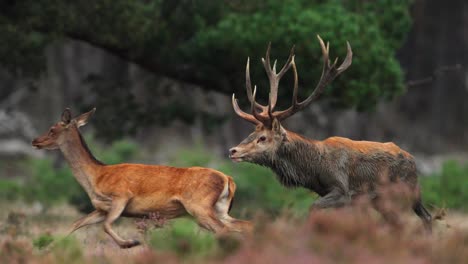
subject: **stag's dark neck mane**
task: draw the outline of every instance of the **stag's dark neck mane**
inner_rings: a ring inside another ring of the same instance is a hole
[[[318,141],[308,139],[295,133],[287,131],[287,138],[279,147],[276,152],[270,155],[265,155],[255,162],[263,166],[268,167],[274,171],[282,184],[288,187],[304,187],[312,190],[320,194],[321,191],[319,190],[320,185],[317,181],[316,174],[320,173],[319,167],[322,155]]]

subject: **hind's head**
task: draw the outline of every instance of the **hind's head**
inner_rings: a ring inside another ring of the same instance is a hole
[[[74,118],[71,118],[71,112],[69,108],[66,108],[63,112],[60,121],[50,127],[46,133],[38,137],[32,141],[32,146],[39,149],[49,149],[47,150],[57,149],[61,143],[65,141],[70,135],[70,132],[77,129],[81,126],[87,124],[89,117],[95,112],[96,108],[94,108],[90,111],[86,113],[80,115]]]

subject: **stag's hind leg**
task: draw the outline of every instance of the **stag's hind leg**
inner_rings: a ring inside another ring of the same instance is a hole
[[[413,211],[420,217],[423,222],[424,226],[428,233],[431,233],[432,231],[432,217],[431,215],[423,205],[420,199],[418,199],[413,206]]]

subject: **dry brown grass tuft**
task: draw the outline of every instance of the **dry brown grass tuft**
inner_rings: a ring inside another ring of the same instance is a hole
[[[91,227],[80,230],[70,238],[59,237],[77,215],[72,211],[60,210],[62,214],[61,219],[57,219],[56,211],[51,210],[49,215],[35,215],[15,208],[13,214],[4,213],[0,219],[0,263],[177,263],[182,262],[199,263],[354,263],[465,263],[468,258],[468,226],[463,224],[467,222],[468,216],[447,212],[444,221],[435,222],[433,235],[427,235],[422,227],[421,221],[414,215],[408,212],[401,215],[402,226],[390,225],[364,201],[360,201],[349,207],[340,209],[315,211],[307,218],[298,218],[286,213],[273,220],[267,215],[262,215],[254,219],[256,229],[252,237],[241,240],[239,245],[223,237],[218,240],[218,254],[201,257],[181,256],[176,251],[156,249],[146,245],[127,250],[120,249],[104,233],[100,227]],[[34,247],[32,241],[42,234],[47,234],[50,229],[55,240],[46,250],[40,250]],[[117,226],[122,235],[132,237],[138,233],[134,220],[121,221]],[[20,232],[9,233],[10,226],[16,226]],[[156,225],[160,223],[156,216],[156,222],[148,222]]]

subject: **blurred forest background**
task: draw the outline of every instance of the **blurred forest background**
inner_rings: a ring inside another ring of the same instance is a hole
[[[131,162],[185,166],[201,165],[215,168],[235,177],[238,187],[235,209],[237,215],[249,216],[259,209],[274,215],[289,207],[304,215],[314,197],[305,190],[283,190],[269,170],[246,164],[232,164],[227,158],[227,150],[237,144],[251,132],[253,126],[234,115],[230,99],[235,92],[244,107],[248,107],[245,92],[245,62],[250,56],[252,80],[258,87],[258,100],[265,102],[268,91],[267,79],[260,62],[268,43],[272,42],[272,56],[282,64],[294,44],[300,81],[300,95],[302,99],[311,92],[319,78],[322,66],[320,47],[316,35],[331,43],[331,57],[344,57],[348,40],[354,51],[353,65],[328,87],[322,100],[282,124],[289,129],[315,139],[323,139],[330,136],[342,136],[357,140],[392,141],[416,156],[423,176],[423,195],[428,204],[465,210],[468,193],[468,166],[468,114],[468,2],[463,0],[442,1],[432,0],[334,0],[258,1],[236,0],[228,1],[202,0],[98,0],[94,1],[32,0],[1,0],[0,6],[0,199],[39,202],[42,209],[57,202],[67,201],[86,211],[88,199],[73,178],[60,153],[33,150],[29,142],[57,122],[64,107],[70,107],[75,115],[97,106],[97,111],[83,131],[88,144],[98,159],[106,163]],[[292,90],[292,76],[287,75],[280,85],[279,107],[289,107]]]
[[[51,175],[59,167],[65,167],[59,153],[46,153],[32,149],[29,142],[57,121],[63,109],[69,106],[76,115],[97,106],[97,112],[84,132],[93,150],[99,147],[117,156],[109,159],[96,153],[97,157],[107,163],[127,161],[161,164],[219,166],[227,157],[227,149],[239,143],[253,128],[233,113],[229,97],[235,92],[247,108],[244,82],[246,57],[251,56],[252,80],[259,85],[259,100],[265,100],[269,88],[260,60],[266,49],[267,43],[272,42],[272,57],[284,62],[291,47],[295,44],[302,96],[308,96],[319,78],[322,64],[316,34],[331,42],[331,56],[344,56],[346,40],[351,43],[355,55],[352,67],[328,88],[322,100],[286,122],[286,127],[312,138],[321,139],[336,135],[358,140],[393,141],[417,156],[420,171],[426,174],[440,173],[447,159],[466,160],[468,143],[467,86],[468,36],[466,32],[468,3],[456,1],[449,5],[434,1],[385,0],[368,2],[359,0],[339,1],[112,1],[101,0],[93,3],[58,1],[2,1],[0,8],[0,31],[3,39],[0,45],[0,161],[1,180],[25,182],[38,170],[36,165],[26,174],[24,163],[49,163]],[[290,75],[281,83],[279,105],[287,108],[292,92]],[[255,190],[258,176],[247,171],[243,176],[232,174]],[[206,156],[205,161],[183,160],[191,151],[194,157]],[[53,175],[48,186],[64,178]],[[123,148],[123,158],[113,147]],[[272,177],[266,176],[263,181],[274,182]]]

